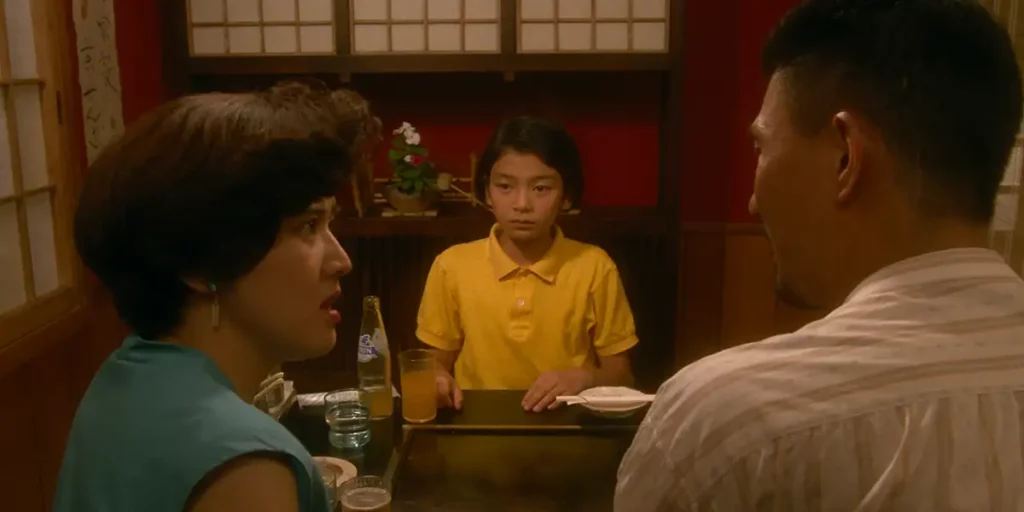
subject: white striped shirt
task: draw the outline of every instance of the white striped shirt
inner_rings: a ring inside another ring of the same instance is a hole
[[[663,384],[619,470],[614,510],[633,512],[660,511],[1024,511],[1024,283],[996,253],[983,249],[957,249],[922,255],[885,268],[864,281],[836,311],[798,331],[726,350],[690,365]]]

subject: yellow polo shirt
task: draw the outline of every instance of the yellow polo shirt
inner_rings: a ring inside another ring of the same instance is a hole
[[[541,260],[527,268],[521,268],[504,253],[496,239],[496,225],[488,238],[451,247],[436,258],[429,272],[418,314],[417,336],[422,341],[441,350],[460,352],[455,365],[455,378],[462,389],[527,389],[542,372],[561,369],[595,367],[598,357],[625,352],[638,342],[633,317],[615,264],[601,248],[564,238],[557,228],[553,246]]]

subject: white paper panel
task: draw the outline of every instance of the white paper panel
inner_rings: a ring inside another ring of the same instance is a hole
[[[298,0],[299,20],[309,22],[334,22],[334,16],[332,0]]]
[[[190,10],[190,18],[192,23],[223,23],[225,20],[224,5],[223,1],[199,0],[190,0],[189,6]]]
[[[17,130],[23,188],[28,190],[44,186],[49,184],[39,89],[37,85],[26,85],[10,87],[17,120]]]
[[[632,13],[632,18],[654,18],[663,19],[667,17],[666,6],[666,0],[632,0],[632,4],[633,8]]]
[[[259,26],[245,26],[237,27],[233,26],[228,28],[229,44],[229,51],[233,54],[253,54],[261,52],[261,34]]]
[[[34,194],[26,197],[25,202],[32,266],[36,297],[58,289],[60,284],[54,235],[53,214],[49,191],[42,193]]]
[[[600,19],[629,19],[630,0],[595,0],[595,16]]]
[[[35,40],[33,29],[31,5],[31,0],[5,0],[6,27],[11,61],[11,78],[34,78],[38,76]]]
[[[391,52],[421,52],[425,50],[425,30],[423,25],[391,25]]]
[[[498,23],[472,23],[465,25],[465,51],[470,52],[498,52],[500,48]]]
[[[1019,198],[1018,194],[1010,193],[1005,194],[1000,194],[997,196],[995,213],[992,224],[992,229],[998,231],[1012,231],[1015,227],[1018,202]]]
[[[665,23],[661,22],[645,22],[641,23],[634,23],[632,28],[633,36],[632,50],[636,51],[665,51],[667,43],[666,38]]]
[[[334,53],[334,33],[331,26],[323,25],[314,25],[312,26],[303,26],[299,28],[300,42],[300,51],[303,53]]]
[[[226,30],[222,27],[198,27],[192,29],[193,39],[193,55],[218,55],[226,53]]]
[[[1020,185],[1020,177],[1021,167],[1024,162],[1024,148],[1016,144],[1012,149],[1004,175],[1002,183],[1004,185]]]
[[[259,9],[259,0],[227,0],[227,19],[229,23],[244,22],[255,22],[259,21],[260,14]],[[210,1],[217,1],[215,0],[207,0]]]
[[[352,4],[353,10],[353,19],[356,21],[387,21],[388,5],[386,0],[354,0]]]
[[[520,0],[520,18],[524,20],[552,20],[555,16],[555,0]]]
[[[296,0],[262,0],[263,17],[263,21],[268,22],[288,22],[297,20],[296,4]]]
[[[526,52],[547,51],[555,50],[556,46],[555,41],[555,23],[524,23],[521,25],[520,38],[520,44],[522,51]]]
[[[11,160],[5,106],[5,102],[0,101],[0,198],[10,197],[14,194],[13,175],[13,170]]]
[[[464,0],[464,18],[467,20],[497,20],[499,11],[498,4],[499,0]]]
[[[293,26],[269,26],[264,28],[264,48],[266,53],[298,53],[298,38],[297,27]]]
[[[558,17],[561,19],[573,19],[580,20],[584,19],[588,20],[593,17],[591,0],[558,0]]]
[[[449,23],[441,24],[430,24],[428,27],[428,50],[432,52],[457,52],[461,50],[461,39],[462,41],[461,25],[457,23]]]
[[[392,20],[412,21],[425,19],[426,12],[425,7],[425,0],[391,0],[391,10],[390,15]]]
[[[0,313],[4,313],[24,304],[27,299],[25,288],[22,266],[20,238],[18,230],[16,207],[14,203],[0,205]]]
[[[566,51],[584,51],[592,49],[592,32],[590,23],[559,23],[558,28],[558,44],[559,50]]]
[[[427,0],[427,15],[429,20],[459,20],[461,17],[460,6],[461,0]]]
[[[353,42],[354,52],[359,53],[366,53],[385,52],[389,50],[388,35],[388,29],[387,25],[355,25],[353,28]]]
[[[629,49],[629,32],[628,23],[608,22],[601,22],[596,24],[596,49],[602,51],[624,51]]]

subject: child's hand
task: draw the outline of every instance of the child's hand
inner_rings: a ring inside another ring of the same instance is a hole
[[[461,410],[462,402],[462,392],[452,375],[443,369],[438,369],[435,380],[437,393],[437,402],[439,407],[452,407],[456,410]]]
[[[522,405],[524,409],[539,412],[545,409],[553,409],[559,406],[560,402],[555,402],[556,397],[562,395],[575,395],[593,385],[593,375],[591,371],[583,369],[568,369],[570,370],[549,371],[541,374],[531,386],[523,398]]]

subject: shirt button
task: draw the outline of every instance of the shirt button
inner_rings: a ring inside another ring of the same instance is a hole
[[[518,299],[517,302],[517,304],[520,308],[525,306],[525,302],[526,303],[524,299]]]

